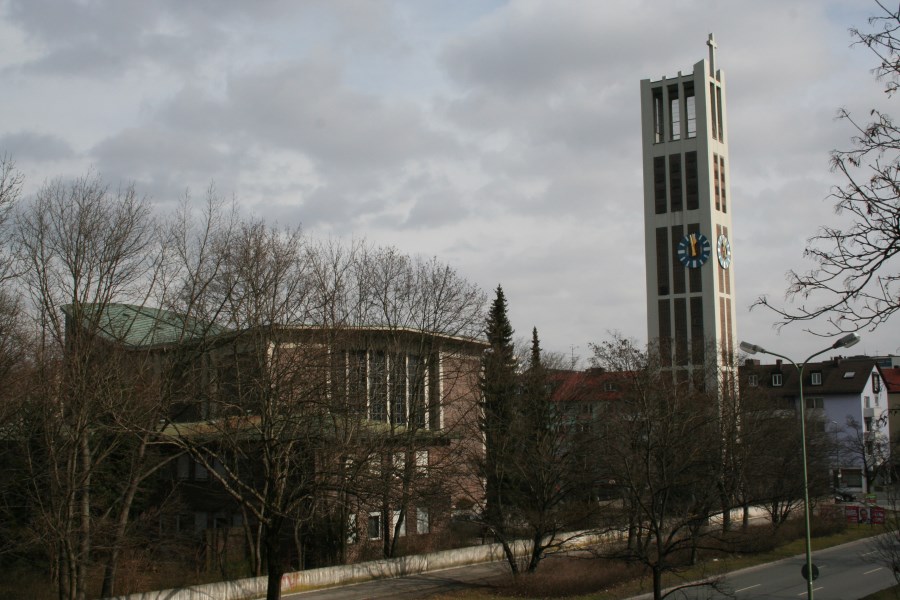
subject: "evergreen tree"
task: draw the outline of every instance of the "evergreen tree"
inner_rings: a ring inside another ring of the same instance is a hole
[[[482,429],[485,440],[485,453],[482,473],[486,481],[484,521],[492,529],[503,528],[505,491],[509,484],[505,467],[511,462],[515,448],[513,437],[510,433],[510,426],[513,418],[518,387],[515,358],[512,337],[514,332],[507,316],[507,303],[502,288],[499,284],[486,321],[485,333],[490,346],[483,356],[481,388],[483,402]]]

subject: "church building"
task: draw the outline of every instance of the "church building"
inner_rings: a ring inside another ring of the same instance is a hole
[[[694,64],[692,72],[656,80],[644,79],[640,83],[642,128],[648,340],[659,349],[663,363],[672,366],[680,378],[709,383],[714,373],[733,370],[733,350],[736,338],[734,267],[732,260],[732,200],[729,188],[729,164],[726,110],[725,76],[716,63],[716,43],[710,33],[708,57]]]

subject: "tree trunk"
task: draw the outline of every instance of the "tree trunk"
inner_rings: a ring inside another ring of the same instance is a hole
[[[130,474],[132,478],[123,500],[120,508],[110,555],[105,566],[101,594],[101,598],[114,597],[115,580],[119,558],[121,553],[121,546],[124,540],[130,518],[130,508],[136,495],[141,479],[137,466],[133,466]],[[146,449],[146,439],[142,439],[138,452],[137,465],[142,465]]]
[[[662,595],[662,569],[659,565],[655,565],[652,569],[653,581],[653,594],[654,600],[661,600],[663,596]]]
[[[80,523],[81,534],[76,581],[76,600],[86,600],[87,592],[87,586],[89,575],[88,568],[90,560],[91,546],[91,497],[90,493],[91,479],[91,450],[87,431],[84,431],[80,442],[81,458],[84,480],[80,505],[81,510]]]
[[[284,571],[281,559],[280,552],[279,536],[277,529],[267,529],[265,536],[266,561],[267,569],[267,587],[266,600],[280,600],[281,596],[281,582]]]

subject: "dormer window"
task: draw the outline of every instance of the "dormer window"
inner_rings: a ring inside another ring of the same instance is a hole
[[[781,373],[776,373],[772,375],[772,386],[775,387],[781,387],[783,384],[783,378]]]
[[[819,371],[815,371],[811,373],[811,385],[817,386],[822,385],[822,373]]]
[[[757,387],[758,385],[758,375],[756,374],[750,374],[748,378],[748,385],[751,387]]]
[[[843,379],[851,379],[856,376],[855,375],[855,371],[847,371],[843,373]]]

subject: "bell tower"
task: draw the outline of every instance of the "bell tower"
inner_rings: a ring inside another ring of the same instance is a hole
[[[734,267],[732,259],[732,202],[729,187],[728,133],[725,104],[725,76],[716,63],[716,43],[711,33],[708,40],[708,57],[694,64],[691,73],[640,81],[641,103],[648,336],[650,343],[658,346],[663,364],[672,366],[680,377],[696,379],[733,368],[733,348],[736,338]]]

